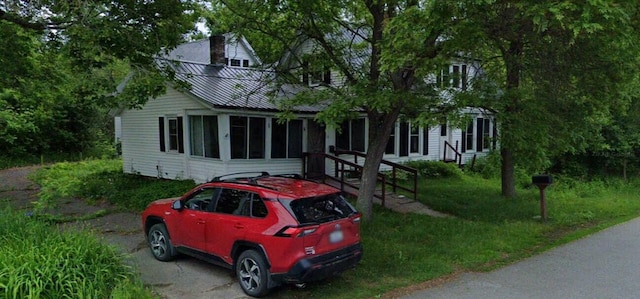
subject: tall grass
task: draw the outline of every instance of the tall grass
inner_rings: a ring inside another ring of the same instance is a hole
[[[7,208],[0,212],[0,283],[0,297],[21,299],[26,298],[134,298],[128,294],[133,294],[138,298],[153,298],[152,293],[144,288],[129,268],[122,263],[122,257],[115,248],[101,243],[97,238],[87,232],[75,231],[61,232],[55,227]]]
[[[122,207],[138,211],[142,211],[148,203],[156,199],[179,196],[195,186],[192,180],[177,181],[173,180],[160,180],[133,175],[123,174],[121,160],[87,160],[79,162],[70,162],[58,163],[39,170],[33,175],[33,179],[41,186],[40,199],[37,206],[42,209],[53,206],[66,198],[75,197],[96,201],[105,200]]]

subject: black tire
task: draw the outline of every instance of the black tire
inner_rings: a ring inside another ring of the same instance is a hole
[[[164,224],[158,223],[151,227],[148,233],[147,239],[151,252],[156,259],[162,261],[169,261],[173,259],[175,255],[174,253],[174,249],[172,245],[166,228]]]
[[[236,264],[236,274],[240,285],[243,291],[248,295],[254,297],[260,297],[264,296],[269,292],[268,285],[268,271],[265,260],[262,254],[254,250],[246,250],[240,254]]]

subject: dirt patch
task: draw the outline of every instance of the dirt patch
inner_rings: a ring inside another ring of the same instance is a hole
[[[138,234],[142,237],[140,215],[137,213],[119,211],[117,207],[105,202],[101,202],[90,204],[81,199],[73,198],[59,203],[54,207],[43,211],[47,214],[66,219],[81,218],[89,216],[91,219],[69,222],[64,225],[81,227],[89,229],[99,233],[108,234]],[[34,208],[33,203],[38,200],[38,194],[40,186],[29,179],[30,175],[40,168],[40,166],[23,167],[0,170],[0,200],[9,204],[12,208],[29,212]],[[91,215],[98,215],[92,218]]]
[[[39,186],[30,180],[28,177],[33,171],[39,168],[38,166],[33,166],[29,167],[13,168],[10,169],[0,170],[0,202],[8,204],[14,208],[22,210],[31,208],[33,206],[33,202],[38,200]]]

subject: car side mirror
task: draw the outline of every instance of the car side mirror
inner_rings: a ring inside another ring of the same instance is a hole
[[[180,211],[184,208],[181,201],[179,200],[175,200],[177,201],[174,201],[172,205],[172,209]]]

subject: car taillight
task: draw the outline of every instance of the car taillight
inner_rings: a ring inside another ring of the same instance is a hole
[[[316,231],[319,227],[318,225],[313,225],[315,226],[292,227],[289,226],[285,227],[275,234],[275,236],[284,237],[302,237],[311,234]]]

